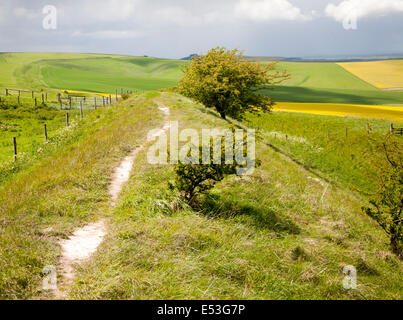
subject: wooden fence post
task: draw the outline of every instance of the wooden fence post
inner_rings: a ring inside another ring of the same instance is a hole
[[[47,131],[47,127],[45,123],[44,125],[44,129],[45,141],[49,140],[48,139]]]
[[[83,118],[83,114],[82,103],[82,99],[80,102],[80,115],[81,121]]]
[[[392,135],[393,132],[393,128],[394,130],[393,125],[393,123],[391,123],[390,126],[390,132]]]
[[[72,100],[70,96],[69,98],[69,108],[71,111],[72,107]]]
[[[61,98],[59,101],[60,106],[60,110],[64,109],[63,108]]]
[[[68,128],[69,124],[69,114],[67,111],[66,116],[66,125]]]
[[[345,135],[347,139],[348,133],[348,128],[346,128]]]
[[[45,100],[44,101],[44,96],[43,92],[41,96],[42,98],[42,104],[44,104]]]
[[[5,91],[5,95],[8,96],[8,89],[6,87]]]
[[[18,160],[17,159],[17,146],[16,137],[13,137],[14,154],[14,161]]]
[[[20,103],[20,96],[18,96],[17,98],[18,106]]]
[[[34,91],[32,91],[32,98],[34,98]]]
[[[115,96],[116,102],[118,100],[117,93],[117,88],[115,91]]]
[[[35,96],[34,101],[35,106],[37,106],[37,98]]]
[[[94,108],[96,111],[97,107],[97,103],[96,105],[97,100],[96,102],[96,97],[94,97]]]

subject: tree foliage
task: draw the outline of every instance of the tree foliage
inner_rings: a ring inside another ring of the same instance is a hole
[[[180,162],[175,165],[175,181],[169,183],[169,188],[178,190],[181,198],[191,205],[197,204],[197,196],[206,193],[214,187],[216,183],[221,181],[227,176],[237,174],[240,167],[245,168],[249,158],[245,149],[245,141],[240,144],[234,143],[232,153],[235,154],[237,148],[242,148],[245,162],[241,164],[235,162],[227,163],[226,158],[226,147],[222,140],[218,148],[215,148],[211,139],[209,148],[202,144],[192,147],[198,150],[196,159],[191,156],[191,149],[187,155],[188,163]],[[261,160],[254,159],[254,165],[257,167],[261,165]],[[208,162],[204,157],[205,155],[204,150],[209,150]],[[217,154],[213,151],[218,150]]]
[[[403,221],[402,217],[403,203],[403,147],[400,139],[393,139],[390,137],[379,146],[384,150],[385,162],[378,161],[378,164],[383,162],[379,177],[379,189],[376,195],[370,201],[371,206],[363,208],[363,211],[369,216],[375,220],[390,237],[390,244],[393,252],[401,258],[403,258]]]
[[[242,52],[236,50],[228,50],[224,48],[218,47],[209,51],[206,55],[195,57],[184,68],[184,77],[180,80],[179,87],[180,93],[202,103],[207,107],[215,108],[222,117],[230,116],[236,119],[241,119],[245,112],[270,111],[274,103],[272,99],[266,95],[259,92],[263,89],[271,88],[272,85],[277,84],[289,77],[286,72],[273,72],[276,63],[270,63],[264,66],[259,63],[254,62],[250,62],[242,58]]]

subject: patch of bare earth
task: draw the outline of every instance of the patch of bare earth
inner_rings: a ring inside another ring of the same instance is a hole
[[[75,231],[70,238],[60,240],[59,243],[61,247],[61,256],[59,261],[58,272],[61,278],[63,289],[67,288],[75,278],[76,274],[74,266],[82,263],[89,259],[92,254],[96,252],[106,234],[106,221],[103,219],[97,222],[89,224]],[[115,170],[113,174],[111,183],[109,187],[110,205],[115,206],[118,197],[124,185],[129,179],[135,158],[140,151],[144,149],[144,145],[137,148],[127,156]],[[57,288],[54,292],[55,299],[67,299],[67,291]],[[163,103],[157,102],[160,111],[164,113],[168,119],[170,111]],[[161,131],[166,131],[169,127],[169,122],[167,119]]]

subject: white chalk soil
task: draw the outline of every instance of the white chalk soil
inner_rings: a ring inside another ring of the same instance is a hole
[[[61,247],[61,255],[58,268],[58,273],[61,278],[64,290],[74,279],[76,275],[74,265],[78,265],[89,259],[93,253],[95,253],[102,242],[107,232],[106,221],[107,220],[103,219],[97,222],[89,224],[75,231],[70,238],[58,241]],[[127,156],[115,170],[113,174],[111,183],[109,187],[110,204],[113,208],[124,185],[129,179],[135,158],[139,152],[145,148],[144,145],[137,148]],[[56,299],[67,299],[67,291],[58,289],[54,290],[54,295]],[[162,103],[157,101],[160,111],[164,112],[168,119],[171,110]],[[169,127],[169,121],[166,121],[161,131],[166,131]]]

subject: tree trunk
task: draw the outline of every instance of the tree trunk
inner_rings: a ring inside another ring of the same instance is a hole
[[[220,106],[216,106],[216,109],[217,111],[220,115],[222,119],[226,119],[226,115],[222,107]]]

